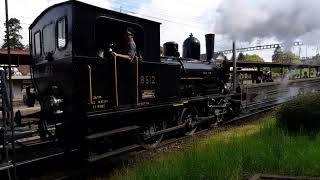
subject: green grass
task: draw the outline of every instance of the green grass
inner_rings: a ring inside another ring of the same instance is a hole
[[[273,116],[269,116],[263,120],[256,123],[235,128],[228,131],[222,132],[202,140],[196,139],[195,142],[179,151],[161,154],[151,160],[147,160],[136,165],[130,168],[124,168],[114,173],[111,179],[162,179],[241,179],[252,176],[257,173],[305,176],[320,176],[320,135],[312,137],[304,136],[290,136],[277,127]]]

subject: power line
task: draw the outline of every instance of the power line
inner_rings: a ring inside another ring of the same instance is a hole
[[[135,8],[136,9],[140,8],[142,7],[138,5],[138,3],[142,4],[141,3],[140,1],[136,1],[136,3],[135,3],[131,1],[130,2],[126,1],[125,2],[123,1],[112,1],[113,4],[123,5]],[[149,7],[151,6],[147,6],[148,9],[163,11],[170,12],[172,11],[166,10],[168,9],[159,8],[152,6],[152,8]],[[179,4],[180,6],[179,8],[181,8],[181,6],[184,6],[192,7],[196,4],[189,3],[187,2],[184,2]],[[162,14],[161,12],[160,14]]]
[[[146,18],[150,18],[150,19],[162,21],[171,23],[176,24],[177,24],[194,28],[198,29],[202,31],[204,31],[206,30],[200,27],[202,25],[207,25],[204,23],[192,24],[178,21],[170,20],[166,18],[158,17],[146,14],[136,13],[138,12],[128,10],[121,7],[121,11],[125,13],[128,13],[139,17]],[[119,3],[117,1],[117,5],[118,4],[124,5],[132,7],[138,7],[133,4],[127,3],[129,2]],[[112,6],[110,8],[115,11],[117,11],[118,7]],[[31,25],[31,23],[23,22],[20,21],[21,24],[26,25]],[[169,17],[170,17],[169,15],[162,13],[157,13],[160,14],[165,15]],[[164,10],[164,9],[157,8],[160,10]],[[0,20],[1,22],[5,22],[6,21]],[[174,17],[177,19],[181,19],[182,18],[178,18]],[[165,10],[165,11],[170,12],[166,10]],[[154,9],[156,8],[151,8]],[[171,17],[173,17],[172,15]],[[222,39],[221,41],[223,41]]]
[[[140,14],[136,12],[127,10],[126,9],[122,9],[122,12],[124,12],[139,16],[139,17],[146,18],[144,17],[150,18],[156,20],[158,20],[172,23],[177,24],[179,24],[195,28],[203,30],[204,29],[198,28],[200,27],[195,24],[189,24],[181,22],[175,21],[170,20],[158,17],[152,16],[145,14]],[[116,7],[110,7],[114,9]]]
[[[146,17],[155,20],[163,21],[181,25],[188,26],[194,28],[196,28],[200,30],[205,30],[201,28],[200,29],[199,25],[207,25],[207,23],[193,23],[195,24],[186,23],[178,21],[168,20],[170,19],[158,17],[146,14],[141,14],[134,11],[132,11],[125,9],[121,6],[121,9],[122,13],[127,13],[131,14],[144,18]],[[181,18],[179,18],[166,14],[162,13],[158,13],[158,14],[168,16],[166,17],[171,17],[176,19],[180,19],[183,21],[185,20]],[[119,8],[114,6],[111,6],[111,9],[115,11],[119,11]],[[29,25],[33,24],[31,23],[29,23],[20,21],[20,24]],[[128,3],[123,3],[124,5],[132,7],[137,7],[133,5],[128,5]],[[26,18],[34,19],[36,18],[28,17]],[[0,20],[0,22],[5,22],[4,20]],[[191,20],[189,19],[185,19],[186,20]],[[119,4],[121,3],[116,3]],[[160,8],[159,10],[161,10]]]
[[[134,11],[124,9],[124,7],[131,7],[136,9],[141,8],[137,6],[130,3],[122,2],[118,2],[118,1],[114,3],[120,5],[120,7],[117,7],[113,6],[112,8],[116,10],[120,8],[121,8],[121,11],[126,11],[133,14],[145,16],[155,19],[164,21],[173,23],[185,25],[193,27],[200,29],[197,25],[208,25],[208,23],[204,23],[190,24],[178,21],[175,21],[169,20],[166,18],[162,18],[153,16],[146,14],[140,14]],[[158,12],[157,14],[163,15],[169,17],[177,19],[184,21],[190,21],[190,19],[186,18],[180,18],[182,17],[176,18],[178,17],[174,16],[164,13]],[[163,11],[172,12],[167,10],[156,8],[148,8],[151,9],[157,9],[161,11]]]

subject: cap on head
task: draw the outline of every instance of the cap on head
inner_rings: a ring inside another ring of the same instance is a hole
[[[133,28],[129,27],[128,26],[126,33],[128,35],[134,36],[134,32],[135,33]]]

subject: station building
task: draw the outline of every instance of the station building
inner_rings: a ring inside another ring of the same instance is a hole
[[[31,77],[30,66],[32,62],[32,57],[29,50],[11,50],[10,53],[11,54],[12,70],[13,73],[12,76],[13,98],[14,104],[22,104],[23,102],[23,95],[25,91],[25,87],[30,85],[31,83]],[[9,62],[8,53],[6,49],[0,49],[0,69],[5,69],[8,65]]]

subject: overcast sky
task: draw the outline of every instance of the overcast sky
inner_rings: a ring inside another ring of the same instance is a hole
[[[320,12],[318,8],[312,9],[317,13],[313,13],[305,9],[320,6],[320,1],[307,0],[303,1],[295,0],[284,0],[280,1],[272,0],[203,0],[199,1],[191,0],[79,0],[81,1],[101,7],[139,16],[161,22],[161,44],[168,41],[175,41],[179,43],[179,50],[181,51],[183,41],[192,33],[201,41],[201,53],[205,53],[205,44],[204,35],[207,33],[216,33],[216,50],[231,49],[231,39],[237,40],[237,47],[245,47],[251,45],[257,45],[271,43],[283,42],[288,44],[297,40],[301,40],[310,45],[306,51],[306,47],[302,47],[301,56],[305,56],[307,50],[309,55],[314,55],[318,46],[319,42],[315,41],[320,37],[319,28],[314,21],[305,22],[308,19],[316,20],[314,18],[320,17]],[[22,44],[28,44],[28,27],[39,14],[48,7],[65,0],[9,0],[9,18],[14,17],[19,19],[23,28],[21,32],[23,37]],[[270,60],[273,50],[266,50],[262,51],[254,52],[260,55],[266,60]],[[0,22],[3,24],[5,20],[4,1],[2,1],[3,5],[0,5]],[[0,44],[3,44],[4,30],[4,26],[0,25]],[[297,47],[292,49],[295,53],[299,52]]]

